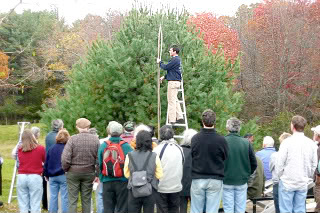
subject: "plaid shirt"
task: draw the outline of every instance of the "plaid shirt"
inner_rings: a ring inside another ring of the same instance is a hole
[[[78,172],[80,173],[93,172],[97,171],[98,166],[97,165],[97,160],[98,150],[100,145],[99,140],[97,136],[87,132],[83,132],[76,135],[73,135],[66,144],[64,150],[62,154],[61,163],[62,161],[62,167],[65,172]]]

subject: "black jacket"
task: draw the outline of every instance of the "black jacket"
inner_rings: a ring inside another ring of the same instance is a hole
[[[191,144],[192,160],[192,179],[214,179],[223,180],[224,176],[224,162],[228,156],[228,145],[224,137],[220,135],[213,129],[202,128],[199,133],[193,136]]]
[[[182,184],[183,188],[181,192],[180,191],[180,196],[190,196],[190,191],[192,179],[191,177],[192,167],[192,159],[191,152],[191,148],[192,147],[183,145],[180,147],[182,147],[185,159],[185,161],[183,167],[183,171]]]
[[[174,56],[176,57],[172,57],[168,64],[164,64],[163,62],[159,62],[161,63],[159,64],[161,69],[167,70],[167,74],[165,75],[165,79],[167,79],[169,81],[181,81],[181,60],[179,56]]]

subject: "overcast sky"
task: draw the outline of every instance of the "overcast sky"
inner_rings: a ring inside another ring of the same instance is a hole
[[[36,11],[47,9],[48,10],[55,7],[59,9],[59,15],[65,18],[68,23],[71,23],[76,20],[84,18],[89,13],[104,16],[107,10],[111,9],[123,11],[129,11],[136,0],[22,0],[23,3],[18,6],[15,11],[20,13],[24,10],[29,9]],[[263,0],[170,0],[137,0],[145,4],[152,5],[152,8],[160,8],[164,5],[168,5],[172,8],[182,8],[183,6],[189,11],[193,13],[200,12],[212,12],[218,15],[227,15],[231,16],[234,15],[240,5],[244,4],[249,5],[253,3],[261,2]],[[0,12],[7,12],[17,4],[20,0],[0,0]]]

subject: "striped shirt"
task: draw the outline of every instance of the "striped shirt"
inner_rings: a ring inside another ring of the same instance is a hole
[[[276,173],[286,189],[291,190],[307,190],[308,182],[312,181],[313,175],[315,170],[317,166],[317,146],[312,140],[305,136],[303,132],[295,132],[292,136],[284,140],[281,144],[278,154],[276,158]]]

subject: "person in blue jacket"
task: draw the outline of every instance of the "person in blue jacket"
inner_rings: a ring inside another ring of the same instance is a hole
[[[172,57],[168,64],[164,64],[158,57],[157,62],[158,63],[159,63],[160,68],[167,71],[167,75],[160,77],[160,81],[161,83],[164,79],[168,80],[168,89],[167,93],[168,107],[168,120],[171,125],[173,125],[176,123],[184,123],[183,115],[182,112],[181,107],[178,101],[177,94],[178,96],[178,91],[180,87],[182,78],[181,71],[181,60],[178,54],[179,54],[180,49],[175,45],[174,45],[170,48],[169,52],[171,57]]]

